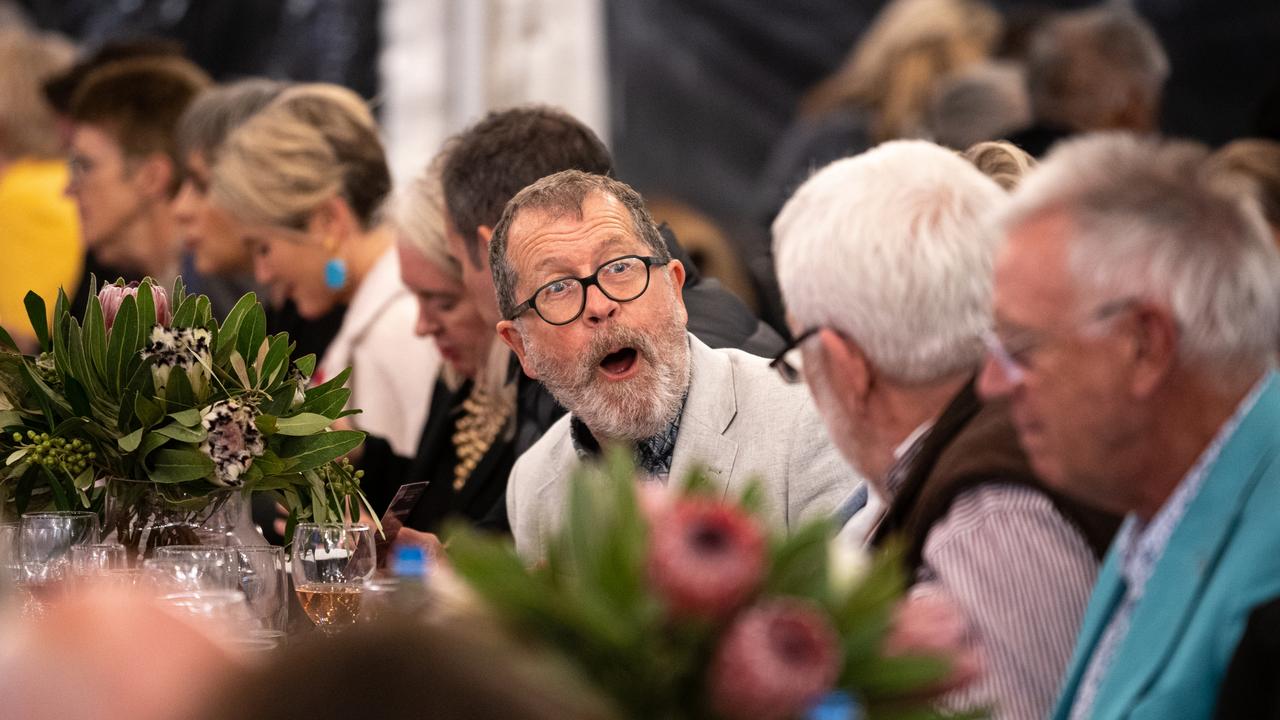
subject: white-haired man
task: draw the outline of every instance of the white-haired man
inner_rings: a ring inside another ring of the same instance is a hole
[[[753,476],[764,479],[766,513],[779,526],[791,529],[804,519],[826,515],[859,481],[821,431],[821,421],[808,397],[778,380],[764,359],[736,350],[713,350],[686,332],[687,314],[680,291],[685,268],[672,257],[638,194],[624,184],[606,177],[572,170],[550,175],[523,189],[508,203],[491,237],[489,258],[502,321],[497,324],[499,335],[516,353],[527,375],[541,382],[571,414],[560,419],[515,464],[508,483],[507,510],[517,550],[531,561],[543,555],[543,543],[561,520],[569,477],[580,460],[598,454],[602,444],[631,444],[640,468],[650,476],[682,478],[690,468],[701,466],[730,493],[741,491]]]
[[[1253,198],[1216,181],[1203,148],[1115,134],[1089,137],[1062,145],[1019,189],[1001,224],[1006,239],[995,270],[995,333],[980,382],[983,395],[1008,398],[1022,444],[1040,476],[1064,493],[1127,517],[1099,575],[1054,718],[1210,718],[1227,663],[1253,606],[1280,594],[1280,463],[1280,389],[1271,370],[1280,320],[1280,257]]]
[[[923,141],[897,141],[827,166],[802,185],[784,207],[773,227],[778,276],[807,382],[833,438],[850,462],[867,477],[873,502],[847,530],[877,543],[901,535],[907,546],[906,562],[917,583],[913,593],[942,592],[964,614],[985,657],[986,670],[973,685],[948,697],[945,704],[964,709],[992,707],[997,718],[1043,718],[1050,708],[1065,668],[1097,567],[1115,524],[1048,491],[1029,469],[1003,404],[981,404],[972,387],[983,358],[982,334],[989,326],[993,244],[982,222],[1008,199],[998,186],[953,152]],[[800,358],[784,356],[777,363],[785,371]]]

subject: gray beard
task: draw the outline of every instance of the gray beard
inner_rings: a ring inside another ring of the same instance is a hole
[[[690,381],[690,351],[684,325],[673,315],[670,323],[651,336],[631,328],[613,325],[596,332],[580,356],[581,361],[571,365],[558,364],[532,344],[526,344],[528,357],[541,382],[560,404],[587,426],[598,441],[608,440],[638,442],[654,436],[665,430],[680,412]],[[600,363],[610,350],[622,346],[632,347],[637,351],[636,363],[642,358],[647,362],[637,375],[625,381],[615,382],[604,380],[597,373]]]

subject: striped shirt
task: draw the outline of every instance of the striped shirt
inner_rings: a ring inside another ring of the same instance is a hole
[[[1081,533],[1058,511],[1046,494],[1019,484],[988,483],[957,495],[947,515],[931,527],[922,551],[922,563],[911,594],[943,593],[955,603],[969,623],[971,639],[981,650],[985,669],[979,680],[943,698],[945,709],[960,711],[990,708],[994,720],[1043,720],[1052,710],[1097,573],[1098,562]],[[929,426],[925,424],[895,449],[895,463],[886,475],[886,488],[891,495],[900,490]],[[877,509],[883,515],[889,502]]]

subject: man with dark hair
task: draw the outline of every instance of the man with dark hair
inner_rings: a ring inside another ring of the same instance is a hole
[[[486,321],[496,324],[500,319],[487,255],[489,240],[507,202],[521,189],[550,174],[569,169],[609,176],[613,171],[611,154],[594,132],[572,116],[551,107],[527,106],[492,113],[451,140],[448,159],[442,172],[446,209],[446,232],[451,252],[462,264],[464,283]],[[712,347],[732,347],[768,357],[781,348],[782,340],[773,330],[753,316],[746,306],[712,279],[701,278],[684,250],[665,226],[659,229],[670,254],[684,264],[687,274],[682,294],[689,313],[689,331]],[[516,453],[524,452],[564,411],[536,382],[522,382],[517,407]]]
[[[198,68],[180,57],[160,56],[113,62],[90,74],[73,95],[70,112],[74,125],[71,142],[71,179],[66,193],[77,202],[86,247],[105,263],[119,267],[138,277],[150,276],[165,284],[178,273],[179,255],[171,203],[181,183],[181,163],[177,155],[174,133],[179,117],[196,95],[210,83],[208,77]]]

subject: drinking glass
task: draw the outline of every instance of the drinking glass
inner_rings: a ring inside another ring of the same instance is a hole
[[[70,551],[71,572],[74,577],[82,579],[90,579],[104,576],[110,571],[127,569],[128,565],[126,550],[124,546],[118,543],[94,543],[73,546]]]
[[[172,593],[193,592],[208,590],[238,590],[238,559],[231,548],[192,545],[184,546],[157,547],[154,557],[144,562],[144,574],[152,583],[158,594],[163,595]]]
[[[218,638],[225,640],[240,640],[248,637],[253,625],[251,614],[244,594],[238,590],[216,589],[199,590],[167,594],[160,597],[161,603],[172,608],[178,613]]]
[[[257,622],[256,637],[281,639],[286,631],[289,599],[288,571],[283,548],[270,546],[240,546],[228,549],[237,556],[238,576],[238,589],[245,594],[250,614]]]
[[[361,524],[305,523],[297,525],[292,542],[292,575],[301,606],[313,623],[324,633],[333,634],[355,623],[359,619],[361,598],[365,584],[375,571],[376,559],[373,535],[369,526]]]
[[[66,512],[45,512],[27,513],[22,516],[19,534],[20,555],[23,573],[22,582],[34,593],[40,594],[68,577],[70,568],[70,551],[73,546],[98,542],[98,522],[96,514],[91,512],[70,511]]]

